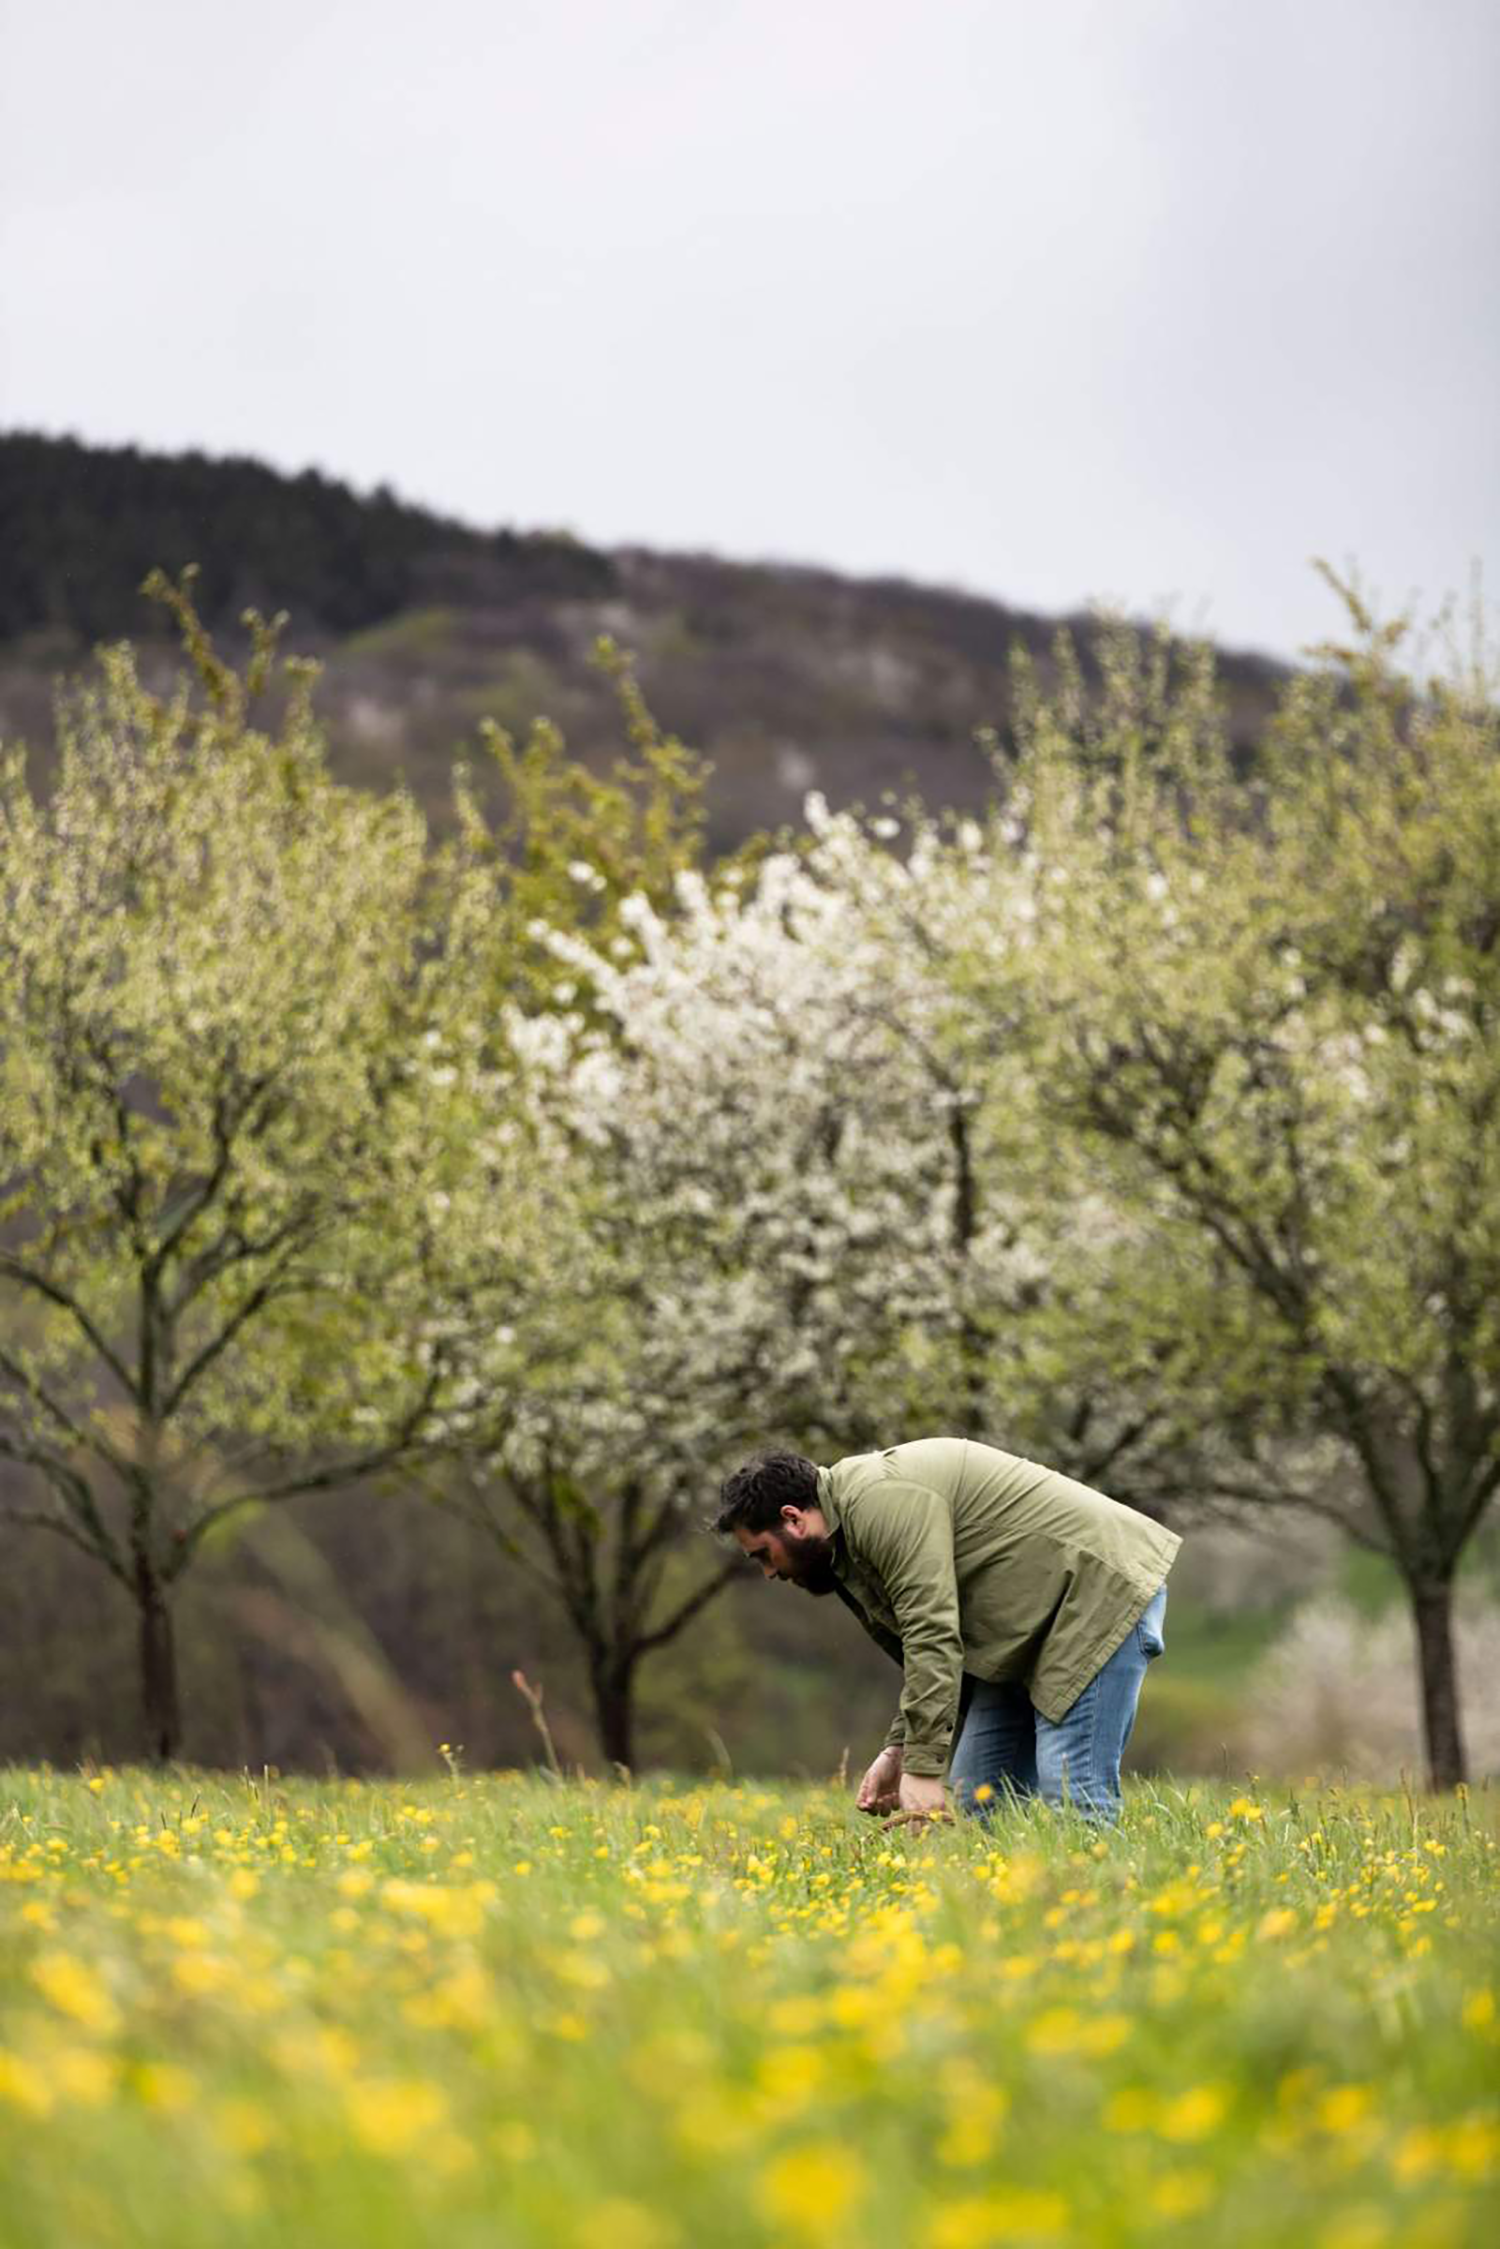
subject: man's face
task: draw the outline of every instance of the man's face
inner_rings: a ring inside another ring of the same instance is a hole
[[[835,1577],[831,1559],[832,1541],[819,1510],[803,1510],[789,1505],[782,1508],[779,1528],[759,1530],[736,1529],[733,1535],[747,1556],[760,1566],[766,1578],[790,1582],[818,1598],[834,1593]]]

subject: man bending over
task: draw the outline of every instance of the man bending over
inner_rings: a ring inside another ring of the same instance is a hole
[[[1077,1806],[1095,1820],[1118,1817],[1120,1757],[1130,1734],[1147,1663],[1162,1652],[1167,1574],[1181,1543],[1177,1535],[1135,1510],[1045,1467],[972,1440],[934,1437],[818,1466],[794,1452],[766,1452],[726,1478],[714,1529],[731,1535],[766,1575],[820,1596],[836,1594],[903,1669],[904,1685],[895,1722],[859,1790],[859,1808],[919,1819],[946,1811],[945,1770],[961,1806],[970,1811],[1004,1790]]]

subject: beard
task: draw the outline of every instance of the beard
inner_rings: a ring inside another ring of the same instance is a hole
[[[810,1535],[794,1542],[789,1539],[784,1541],[790,1578],[794,1584],[813,1597],[827,1597],[835,1592],[836,1578],[831,1558],[832,1538],[823,1536]]]

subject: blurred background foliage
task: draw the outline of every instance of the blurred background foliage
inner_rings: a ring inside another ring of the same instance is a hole
[[[488,819],[485,847],[505,869],[511,943],[536,919],[581,912],[568,867],[585,850],[602,871],[595,934],[634,890],[667,907],[675,868],[738,849],[747,869],[814,787],[834,804],[891,802],[898,786],[957,812],[986,803],[1013,741],[1006,649],[1019,641],[1043,690],[1057,682],[1050,621],[903,584],[639,553],[595,554],[563,535],[482,534],[316,477],[281,478],[251,462],[170,461],[21,435],[0,438],[0,495],[15,533],[0,567],[0,735],[29,740],[43,791],[51,771],[51,690],[100,635],[130,634],[145,678],[166,681],[181,657],[136,591],[147,566],[198,564],[194,599],[232,661],[248,644],[239,621],[246,603],[294,611],[297,642],[325,664],[318,702],[336,776],[365,789],[406,781],[441,835],[452,835],[452,760],[462,752]],[[540,1744],[511,1672],[539,1681],[564,1765],[602,1767],[578,1636],[471,1524],[433,1504],[399,1473],[240,1517],[209,1539],[177,1602],[185,1757],[205,1763],[349,1771],[419,1769],[446,1741],[477,1765],[531,1761]],[[1132,1752],[1137,1766],[1228,1773],[1420,1769],[1421,1726],[1396,1572],[1315,1522],[1280,1518],[1267,1525],[1196,1525],[1171,1580],[1166,1662],[1151,1675]],[[885,1730],[898,1679],[850,1620],[748,1571],[641,1672],[636,1740],[640,1764],[818,1776],[861,1763]],[[129,1758],[140,1748],[130,1604],[80,1553],[0,1524],[0,1759]],[[1494,1623],[1500,1550],[1492,1524],[1470,1546],[1460,1575],[1459,1650],[1476,1770],[1496,1769]],[[1259,658],[1221,655],[1217,669],[1232,757],[1253,775],[1286,669]],[[1075,620],[1083,688],[1102,676],[1093,620]],[[26,1497],[26,1469],[0,1459],[0,1503]],[[667,1582],[688,1585],[702,1558],[689,1535]],[[529,972],[536,1004],[547,1006],[549,970],[538,956]],[[663,709],[707,764],[654,724]]]
[[[515,1667],[544,1686],[547,1713],[563,1764],[603,1772],[583,1664],[573,1634],[472,1530],[395,1492],[355,1488],[277,1512],[318,1564],[297,1574],[275,1553],[265,1517],[207,1556],[183,1589],[179,1625],[186,1758],[206,1764],[344,1773],[418,1769],[447,1741],[477,1767],[542,1762],[542,1744],[509,1676]],[[1314,1598],[1338,1594],[1360,1620],[1402,1622],[1398,1583],[1388,1566],[1306,1531],[1272,1542],[1239,1530],[1202,1526],[1189,1534],[1170,1583],[1166,1660],[1152,1667],[1129,1756],[1133,1769],[1230,1776],[1365,1773],[1374,1754],[1386,1779],[1422,1768],[1421,1730],[1409,1647],[1392,1675],[1390,1653],[1296,1648],[1297,1612]],[[898,1675],[846,1614],[747,1572],[694,1626],[643,1670],[638,1726],[639,1762],[683,1771],[810,1775],[862,1769],[895,1707]],[[140,1754],[132,1614],[115,1586],[64,1546],[0,1528],[7,1629],[0,1636],[0,1760],[131,1760]],[[1266,1739],[1267,1664],[1286,1643],[1299,1658],[1297,1696],[1308,1714],[1297,1734]],[[1478,1606],[1500,1607],[1500,1542],[1491,1530],[1472,1553],[1464,1579]],[[1470,1734],[1496,1706],[1493,1669],[1468,1681]],[[351,1667],[348,1640],[374,1643],[379,1666]],[[1474,1739],[1476,1771],[1487,1741]]]

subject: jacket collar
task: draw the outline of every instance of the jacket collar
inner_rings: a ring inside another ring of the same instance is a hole
[[[820,1466],[816,1470],[817,1492],[817,1504],[829,1525],[831,1531],[838,1531],[840,1527],[840,1515],[832,1494],[832,1473],[829,1468]]]
[[[817,1467],[817,1504],[828,1525],[832,1540],[834,1568],[847,1568],[849,1563],[847,1540],[842,1526],[839,1508],[833,1496],[832,1471],[826,1467]]]

